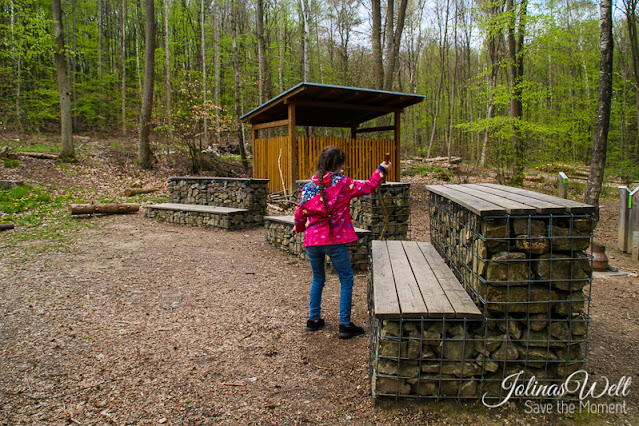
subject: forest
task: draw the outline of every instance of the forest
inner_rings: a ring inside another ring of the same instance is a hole
[[[402,123],[404,149],[413,156],[457,155],[476,165],[496,167],[513,176],[518,167],[566,163],[590,165],[600,77],[600,13],[598,3],[590,0],[529,2],[525,0],[323,0],[236,0],[52,0],[0,0],[0,124],[4,130],[25,134],[60,131],[61,110],[56,67],[66,65],[69,103],[73,133],[137,134],[141,124],[146,65],[155,77],[147,91],[154,96],[148,122],[153,142],[198,143],[205,148],[223,138],[250,141],[250,130],[241,124],[239,117],[301,81],[423,94],[426,101],[405,111]],[[623,0],[612,5],[614,47],[611,110],[607,147],[606,179],[633,182],[639,177],[639,53],[635,15],[637,0]],[[513,114],[512,99],[517,98],[518,113]],[[145,56],[147,44],[155,48]]]

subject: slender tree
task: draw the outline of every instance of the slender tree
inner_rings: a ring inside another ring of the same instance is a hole
[[[371,0],[372,6],[372,32],[371,36],[373,60],[375,87],[381,90],[384,85],[384,71],[383,62],[381,30],[382,26],[381,7],[380,0]]]
[[[303,55],[303,75],[302,77],[303,81],[308,82],[310,79],[310,28],[311,6],[311,0],[301,0],[303,22],[304,20],[304,32]]]
[[[69,90],[69,82],[64,39],[64,34],[62,16],[62,9],[60,0],[52,0],[53,23],[54,35],[54,51],[57,79],[60,101],[61,123],[61,143],[62,147],[59,157],[64,161],[71,161],[75,159],[75,155],[72,134],[71,100]]]
[[[165,36],[164,40],[165,60],[165,97],[167,112],[167,122],[169,130],[169,134],[172,135],[173,129],[171,99],[171,79],[170,58],[169,27],[169,0],[164,0],[164,28]]]
[[[393,83],[399,54],[399,50],[404,27],[408,0],[401,0],[396,26],[393,25],[394,19],[394,0],[388,0],[387,16],[386,49],[386,69],[384,73],[384,90],[392,90]]]
[[[262,104],[265,100],[271,97],[270,88],[270,73],[268,65],[264,29],[264,0],[257,0],[256,5],[256,27],[258,46],[258,104]]]
[[[520,123],[523,117],[522,90],[523,90],[524,60],[523,48],[524,48],[525,21],[527,17],[527,0],[521,0],[518,11],[515,10],[514,0],[506,0],[506,10],[509,20],[507,37],[508,43],[509,65],[509,70],[512,87],[510,103],[510,116],[512,120],[513,130],[512,143],[514,150],[514,163],[512,181],[515,184],[519,185],[523,184],[526,158],[525,138],[522,134]]]
[[[121,127],[122,135],[126,135],[126,0],[121,0]]]
[[[628,33],[628,37],[631,49],[631,60],[634,78],[636,95],[635,98],[635,108],[636,128],[639,129],[639,37],[637,29],[637,21],[636,8],[639,0],[623,0],[626,17],[626,21]],[[635,140],[636,148],[635,155],[639,155],[639,138],[635,135]]]
[[[599,94],[597,108],[597,114],[594,131],[590,172],[586,187],[584,199],[585,203],[598,206],[603,183],[607,149],[612,96],[613,61],[614,41],[612,31],[612,0],[601,0],[600,5],[600,52],[601,56],[599,70]]]
[[[240,88],[240,74],[239,51],[237,41],[237,37],[239,33],[239,6],[234,3],[232,15],[232,41],[233,59],[234,81],[235,108],[238,140],[238,144],[242,163],[245,169],[248,169],[248,163],[244,145],[244,141],[241,122],[239,118],[241,115]]]
[[[143,169],[150,169],[153,167],[153,156],[149,139],[151,128],[155,71],[155,17],[154,0],[145,0],[145,55],[144,78],[144,83],[140,121],[138,152],[138,162]]]
[[[207,80],[206,55],[205,34],[205,0],[201,0],[200,3],[201,8],[200,9],[201,23],[200,27],[202,70],[202,83],[203,105],[203,130],[204,144],[208,146],[208,120],[207,93],[208,89]]]

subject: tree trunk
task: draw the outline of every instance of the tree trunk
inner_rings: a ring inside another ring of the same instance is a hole
[[[588,179],[584,199],[585,203],[598,206],[603,182],[606,159],[608,131],[609,127],[612,98],[612,87],[614,42],[612,30],[612,0],[601,0],[600,5],[600,44],[601,54],[599,74],[600,80],[596,122],[593,137],[593,146],[589,178]]]
[[[283,79],[283,49],[284,39],[283,35],[284,17],[284,7],[283,2],[280,9],[279,30],[279,67],[278,71],[279,83],[279,91],[281,94],[284,90]]]
[[[216,0],[214,7],[214,42],[215,46],[214,57],[214,100],[216,108],[215,109],[215,130],[216,134],[215,139],[218,145],[220,142],[220,100],[219,102],[220,89],[220,29],[219,31],[220,21],[219,17],[220,13],[219,6]]]
[[[510,103],[510,117],[512,121],[513,129],[513,134],[511,141],[514,148],[514,160],[512,182],[517,185],[523,184],[525,169],[525,141],[522,135],[521,130],[520,122],[523,116],[522,100],[523,58],[522,47],[523,49],[525,21],[527,13],[527,0],[522,0],[520,5],[518,14],[515,13],[513,0],[507,0],[506,7],[506,13],[509,14],[510,19],[508,27],[508,49],[510,62],[509,69],[512,85],[512,91]]]
[[[454,21],[454,36],[453,34],[454,42],[454,58],[453,75],[449,97],[450,113],[449,128],[447,140],[447,155],[450,160],[451,157],[451,153],[454,124],[454,118],[456,98],[456,86],[458,70],[458,48],[457,37],[458,15],[456,10]]]
[[[121,126],[122,136],[126,135],[126,30],[126,0],[121,0]]]
[[[14,9],[14,2],[12,0],[10,4],[10,16],[12,56],[12,60],[15,65],[14,71],[15,91],[16,98],[15,103],[16,120],[21,133],[24,132],[21,119],[21,108],[20,104],[21,90],[21,51],[16,49],[15,34],[15,27],[14,29],[16,15]]]
[[[164,23],[165,37],[164,41],[165,59],[165,98],[167,110],[167,122],[169,130],[169,135],[172,136],[173,132],[171,98],[171,81],[170,58],[169,31],[169,0],[164,0]]]
[[[256,26],[258,42],[258,63],[259,67],[258,78],[258,104],[261,105],[265,102],[265,99],[270,99],[271,95],[270,72],[268,65],[264,32],[264,13],[263,0],[257,0],[256,7]]]
[[[372,0],[372,42],[373,64],[376,87],[378,90],[382,90],[384,86],[384,73],[381,38],[381,9],[380,0]]]
[[[139,29],[140,25],[139,24],[140,19],[139,18],[139,10],[140,6],[139,4],[139,0],[136,0],[136,14],[135,35],[135,39],[136,61],[136,71],[138,82],[138,93],[142,93],[143,88],[142,85],[142,81],[140,59],[141,55],[140,53],[139,38],[140,40]]]
[[[305,0],[300,0],[301,2],[304,25],[304,33],[303,56],[303,81],[308,82],[310,78],[310,16],[311,12],[310,5],[311,7],[310,0],[308,0],[308,5]]]
[[[494,115],[495,106],[494,105],[494,96],[497,85],[497,80],[500,68],[497,64],[501,61],[499,57],[500,47],[503,39],[501,26],[495,25],[495,21],[498,21],[502,13],[503,5],[503,0],[502,2],[491,5],[487,12],[489,15],[490,27],[497,26],[497,30],[490,30],[487,50],[489,65],[488,98],[487,102],[486,117],[487,122],[482,147],[479,165],[485,168],[487,161],[487,154],[490,131],[490,122]]]
[[[628,30],[628,34],[631,48],[633,72],[634,76],[636,96],[635,97],[636,104],[635,109],[635,115],[637,128],[639,132],[639,42],[636,21],[637,23],[636,8],[639,0],[625,0],[624,4],[626,11],[626,19]],[[639,150],[639,139],[635,132],[634,143]],[[631,158],[633,153],[632,147],[630,144],[627,157]]]
[[[202,82],[203,104],[203,129],[204,145],[208,146],[208,119],[207,96],[206,52],[205,43],[205,11],[204,0],[200,1],[201,8],[200,12],[201,20],[200,30],[201,42],[202,71]]]
[[[239,8],[236,3],[233,7],[232,20],[232,41],[233,59],[234,81],[235,108],[238,140],[238,144],[242,162],[244,168],[248,171],[248,163],[245,150],[242,128],[240,118],[241,114],[240,91],[240,72],[239,55],[237,41],[237,36],[239,32]]]
[[[90,214],[125,214],[139,211],[140,204],[134,203],[97,203],[95,204],[69,204],[69,210],[71,215]]]
[[[54,52],[57,78],[60,100],[61,122],[61,141],[62,147],[59,158],[65,161],[73,160],[75,157],[72,134],[71,100],[69,90],[69,84],[67,64],[65,52],[64,35],[62,19],[62,10],[60,0],[52,0],[52,4],[54,35]]]
[[[447,40],[448,20],[450,9],[450,1],[447,0],[446,5],[446,13],[444,25],[444,32],[442,36],[440,47],[440,74],[438,87],[436,95],[436,100],[435,111],[433,121],[433,126],[431,132],[427,154],[427,157],[430,158],[436,132],[441,100],[441,94],[443,86],[444,74],[445,66],[447,58],[447,46],[446,48]]]
[[[125,194],[128,198],[129,197],[137,195],[151,193],[159,191],[159,189],[155,188],[130,188],[132,189],[127,189],[125,190]]]
[[[140,118],[139,143],[138,150],[138,162],[143,169],[151,169],[153,166],[149,137],[151,129],[151,124],[153,104],[155,57],[155,19],[154,0],[145,0],[145,27],[145,55],[144,78],[144,83],[142,103]]]
[[[384,89],[390,91],[392,89],[396,66],[398,60],[400,44],[405,22],[405,19],[408,0],[402,0],[395,29],[393,31],[393,19],[391,13],[394,13],[392,5],[393,0],[388,0],[388,5],[389,15],[387,15],[387,68],[384,74]]]
[[[73,46],[73,50],[71,74],[71,80],[72,102],[73,105],[77,105],[76,77],[77,69],[77,59],[76,55],[77,49],[77,34],[76,27],[77,29],[76,12],[76,0],[72,0],[72,6]],[[77,114],[73,114],[73,122],[74,128],[77,121]]]

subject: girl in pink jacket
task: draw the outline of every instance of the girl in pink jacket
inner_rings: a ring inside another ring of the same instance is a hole
[[[302,191],[301,200],[295,212],[295,225],[294,232],[305,232],[304,243],[310,262],[313,274],[310,296],[309,313],[306,329],[310,331],[316,331],[322,328],[326,322],[321,317],[321,300],[325,279],[325,255],[329,256],[338,274],[341,283],[340,302],[340,316],[339,337],[343,339],[363,334],[363,328],[355,325],[350,320],[352,299],[353,273],[346,244],[357,240],[350,214],[350,200],[373,192],[380,184],[392,165],[388,162],[382,162],[367,182],[358,182],[341,174],[345,163],[345,155],[339,147],[330,146],[323,149],[316,162],[316,173]]]

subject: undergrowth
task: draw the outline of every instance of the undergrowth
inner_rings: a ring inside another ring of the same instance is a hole
[[[40,240],[40,244],[32,248],[37,252],[42,252],[52,248],[58,248],[68,245],[71,241],[71,231],[84,227],[90,226],[94,222],[71,217],[68,213],[67,205],[73,201],[73,196],[66,191],[59,194],[37,187],[22,185],[12,189],[0,191],[0,222],[12,222],[17,226],[16,230],[4,233],[3,243],[4,249],[20,242]]]

